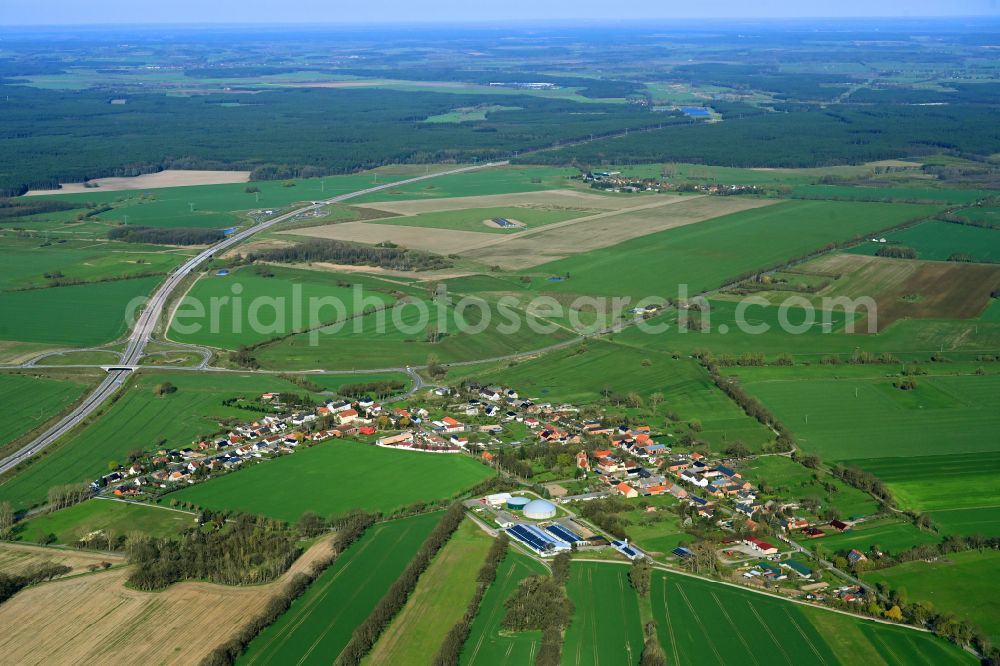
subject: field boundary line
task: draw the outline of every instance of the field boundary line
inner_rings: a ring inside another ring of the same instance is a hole
[[[789,666],[794,666],[795,662],[791,660],[778,639],[774,635],[770,628],[760,615],[754,605],[747,599],[747,605],[757,620],[761,625],[785,659]]]
[[[667,600],[668,579],[664,575],[662,578],[663,585],[662,594],[664,609],[664,619],[667,626],[669,638],[670,638],[672,651],[675,661],[675,666],[680,666],[681,662],[677,646],[676,639],[673,628],[673,624],[670,618],[670,613]]]
[[[805,633],[795,619],[792,617],[787,608],[784,608],[783,610],[791,624],[795,627],[799,634],[801,635],[816,657],[821,663],[826,664],[826,660],[819,652],[811,640]]]
[[[753,662],[759,666],[759,662],[756,656],[753,652],[743,636],[742,633],[734,622],[722,603],[715,591],[711,591],[710,593],[719,609],[730,625],[736,636],[744,647],[747,653],[753,661]]]
[[[721,656],[705,627],[705,626],[697,612],[691,603],[685,592],[681,586],[674,583],[675,586],[699,627],[720,666],[725,666],[726,662]]]

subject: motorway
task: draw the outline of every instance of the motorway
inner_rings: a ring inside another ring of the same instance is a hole
[[[232,235],[192,257],[168,276],[145,305],[134,325],[119,365],[113,367],[102,381],[87,397],[68,414],[34,440],[0,462],[0,474],[5,473],[51,444],[80,424],[118,390],[142,357],[163,313],[164,306],[185,278],[216,255],[229,249],[255,235],[299,215],[333,204],[383,190],[442,176],[506,165],[508,161],[498,161],[440,172],[388,183],[314,202],[259,223]]]

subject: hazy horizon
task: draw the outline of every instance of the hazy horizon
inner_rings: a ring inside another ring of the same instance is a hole
[[[978,18],[1000,16],[1000,0],[958,0],[949,4],[931,0],[913,0],[905,4],[883,0],[846,0],[836,3],[800,3],[787,0],[771,0],[758,3],[748,12],[747,3],[725,0],[712,5],[710,15],[703,5],[642,8],[640,13],[626,13],[606,3],[554,0],[544,4],[523,0],[514,0],[502,6],[475,6],[456,0],[435,0],[419,3],[392,1],[374,6],[338,7],[321,0],[288,0],[280,4],[225,0],[206,3],[201,0],[176,0],[168,5],[144,4],[140,6],[129,0],[105,0],[89,4],[66,0],[43,0],[38,2],[0,8],[0,26],[14,26],[187,25],[310,25],[317,26],[432,24],[478,24],[583,23],[595,21],[615,21],[623,24],[644,21],[693,20],[725,21],[799,19],[863,19]]]

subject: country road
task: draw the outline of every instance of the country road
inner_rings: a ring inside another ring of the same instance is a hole
[[[132,369],[144,355],[146,347],[162,315],[163,309],[173,293],[186,277],[215,256],[253,236],[301,214],[329,205],[383,190],[443,176],[505,165],[508,161],[498,161],[429,174],[379,185],[308,204],[245,229],[200,252],[173,271],[157,289],[145,305],[133,327],[119,365],[115,366],[101,382],[78,406],[42,434],[16,452],[0,461],[0,474],[5,473],[51,444],[80,424],[118,390]]]

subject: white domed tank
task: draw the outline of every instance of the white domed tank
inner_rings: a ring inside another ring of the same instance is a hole
[[[524,516],[533,520],[542,520],[552,518],[556,515],[556,509],[555,505],[548,501],[543,499],[537,499],[530,502],[524,507],[523,512]]]

